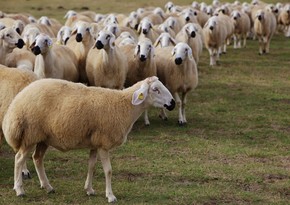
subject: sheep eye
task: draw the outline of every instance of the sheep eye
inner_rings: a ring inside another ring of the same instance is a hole
[[[106,39],[109,39],[110,37],[110,35],[107,35]]]
[[[152,89],[153,91],[158,93],[159,95],[160,93],[160,92],[158,88],[154,87]]]

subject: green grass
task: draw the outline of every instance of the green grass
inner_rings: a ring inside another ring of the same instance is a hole
[[[151,123],[150,127],[144,126],[142,117],[138,120],[124,145],[112,151],[111,158],[113,170],[113,176],[112,185],[119,204],[285,204],[289,204],[290,196],[290,86],[290,40],[280,34],[275,36],[271,43],[270,54],[263,56],[258,56],[258,41],[249,40],[247,48],[236,50],[229,46],[227,54],[221,56],[220,66],[214,67],[209,67],[209,55],[204,49],[199,67],[199,85],[197,89],[189,94],[187,110],[188,125],[181,127],[177,126],[177,109],[169,113],[169,120],[164,122],[157,117],[159,112],[156,108],[149,111]],[[13,189],[13,176],[14,154],[8,145],[4,144],[0,151],[0,204],[105,204],[105,180],[101,165],[97,162],[93,185],[97,192],[95,197],[87,197],[83,188],[87,171],[88,150],[81,150],[64,153],[52,149],[48,151],[45,161],[46,171],[52,185],[56,189],[56,194],[47,194],[41,188],[31,159],[28,163],[33,179],[24,181],[24,185],[27,196],[23,198],[17,198]],[[123,12],[137,8],[136,2],[128,1],[129,8],[125,8],[122,1],[112,1],[105,5],[103,12],[108,12],[111,6],[113,10]],[[68,3],[65,8],[69,9],[87,4],[92,5],[92,1],[79,1],[79,4]],[[65,11],[51,9],[47,16],[63,16]],[[32,0],[23,5],[35,3],[35,7],[47,4]],[[151,5],[149,1],[141,1],[140,5]],[[95,7],[100,7],[98,3],[94,3]],[[4,3],[9,4],[14,0]],[[114,2],[119,6],[113,6]],[[16,5],[16,9],[22,5]]]

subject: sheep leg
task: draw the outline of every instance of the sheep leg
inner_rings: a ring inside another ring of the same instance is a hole
[[[16,195],[19,196],[24,196],[25,194],[23,187],[22,173],[22,169],[26,161],[28,155],[31,150],[32,150],[33,146],[32,146],[25,149],[19,149],[15,156],[14,176],[14,188],[12,188],[16,191]]]
[[[267,42],[265,42],[265,53],[269,53],[270,41],[271,40],[267,40]]]
[[[91,150],[90,153],[88,164],[88,168],[87,179],[86,179],[84,188],[86,191],[87,195],[94,195],[96,194],[94,189],[92,187],[93,173],[95,166],[95,165],[97,161],[97,156],[96,158],[97,151],[95,150]]]
[[[262,38],[259,38],[259,55],[262,55],[263,53],[263,47],[262,49],[263,45],[263,41]]]
[[[27,168],[27,163],[25,162],[22,169],[22,175],[23,179],[31,179],[31,176],[29,170]]]
[[[168,118],[166,112],[164,108],[163,107],[160,111],[159,117],[163,120],[167,120]]]
[[[208,51],[209,51],[210,59],[210,66],[214,66],[216,64],[214,58],[214,54],[213,49],[209,48]]]
[[[187,93],[182,93],[182,109],[183,121],[185,125],[187,122],[185,112],[185,106],[187,102]]]
[[[237,48],[241,48],[242,35],[239,34],[238,37],[238,43]]]
[[[235,35],[233,36],[234,40],[234,44],[233,48],[236,49],[237,49],[237,35]]]
[[[38,143],[36,146],[36,148],[33,154],[33,160],[38,177],[40,182],[41,188],[45,188],[46,189],[48,193],[53,193],[54,191],[53,187],[50,184],[45,172],[43,160],[45,153],[48,147],[48,145],[44,143]]]
[[[144,113],[144,117],[145,125],[149,126],[150,124],[149,118],[148,115],[148,110],[146,109]]]
[[[117,200],[113,193],[111,185],[112,169],[110,160],[109,156],[109,152],[107,150],[99,149],[98,152],[100,158],[102,163],[103,169],[105,174],[106,182],[106,196],[108,199],[108,203],[113,202],[117,201]]]
[[[183,118],[182,107],[182,103],[180,98],[178,94],[179,93],[176,93],[174,94],[176,103],[178,107],[179,115],[178,123],[179,125],[183,125],[184,123]]]

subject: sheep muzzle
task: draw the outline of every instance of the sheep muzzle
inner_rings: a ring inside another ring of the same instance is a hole
[[[76,41],[79,42],[81,42],[83,38],[81,33],[77,33],[76,37]]]
[[[178,65],[182,64],[182,58],[176,58],[175,60],[175,64]]]
[[[141,55],[140,57],[140,61],[144,62],[145,60],[146,62],[146,58],[145,55]]]
[[[190,19],[190,17],[187,17],[184,19],[188,22]]]
[[[40,47],[38,46],[36,46],[31,49],[32,51],[35,55],[39,55],[41,52]]]
[[[142,33],[145,35],[149,32],[145,29],[143,29]]]
[[[195,31],[192,31],[191,33],[191,37],[194,38],[196,35]]]
[[[21,39],[20,38],[16,44],[17,47],[21,49],[24,45],[25,44],[23,40]]]
[[[215,28],[212,26],[210,26],[209,29],[212,30]]]
[[[170,105],[164,104],[164,106],[167,110],[172,111],[175,107],[175,102],[173,98],[170,103]]]
[[[98,40],[95,45],[96,48],[97,46],[97,49],[101,49],[105,47],[104,46],[103,43],[99,40]]]
[[[262,20],[262,16],[260,14],[258,17],[259,22],[260,21]]]

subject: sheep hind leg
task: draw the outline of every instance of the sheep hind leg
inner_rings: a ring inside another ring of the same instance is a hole
[[[96,193],[94,189],[92,187],[93,174],[96,162],[97,162],[97,151],[95,150],[91,150],[90,153],[88,164],[88,168],[87,179],[86,178],[84,189],[86,190],[86,194],[89,196],[92,195],[96,195]]]
[[[22,175],[23,179],[31,179],[31,176],[29,170],[27,168],[27,163],[25,162],[22,169]]]
[[[33,154],[33,160],[38,177],[40,182],[41,188],[45,188],[46,189],[48,193],[54,193],[54,189],[53,188],[50,184],[46,174],[45,172],[44,165],[43,161],[46,150],[47,152],[48,145],[42,142],[40,144],[39,142],[36,146],[35,152]]]
[[[100,158],[102,163],[103,169],[105,174],[106,182],[106,197],[108,198],[108,202],[116,202],[117,200],[118,199],[114,196],[111,185],[112,172],[111,161],[110,163],[109,152],[107,150],[99,149],[98,152]]]
[[[33,148],[35,146],[31,146],[24,149],[19,149],[15,156],[14,176],[14,188],[12,188],[16,191],[16,195],[19,196],[24,196],[25,194],[23,187],[23,183],[22,172],[23,167],[26,161],[28,155]]]

